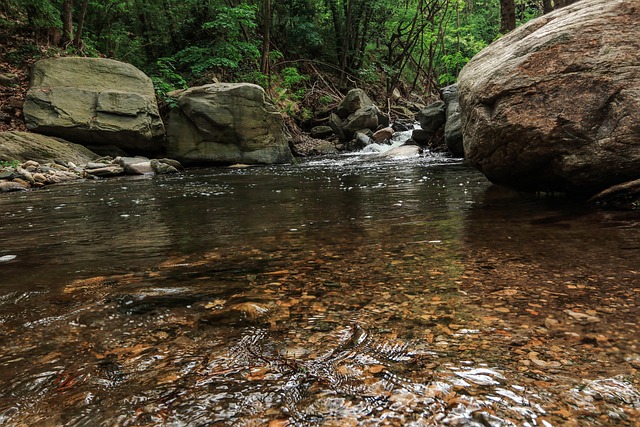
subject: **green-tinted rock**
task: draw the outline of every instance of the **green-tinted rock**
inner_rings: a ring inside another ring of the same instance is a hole
[[[28,128],[36,132],[62,138],[85,145],[113,145],[126,149],[152,151],[161,150],[164,133],[164,127],[159,115],[153,84],[146,75],[132,65],[108,59],[65,57],[38,61],[34,67],[31,86],[24,104],[24,114]]]
[[[12,131],[0,133],[0,160],[9,161],[18,160],[22,162],[33,160],[41,163],[57,161],[66,163],[71,162],[78,164],[86,163],[98,156],[83,146],[60,139],[33,133]]]
[[[271,102],[267,100],[263,89],[259,86],[245,83],[235,84],[222,84],[218,83],[171,93],[180,107],[171,112],[168,125],[168,136],[167,155],[184,163],[259,164],[286,163],[292,161],[293,157],[287,141],[283,118]]]

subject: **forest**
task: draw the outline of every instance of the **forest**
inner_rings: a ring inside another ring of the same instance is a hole
[[[257,83],[265,88],[282,111],[300,121],[311,118],[316,110],[333,103],[346,89],[356,86],[366,88],[379,103],[399,98],[418,100],[455,81],[458,72],[472,56],[503,34],[528,20],[571,2],[564,0],[302,0],[118,0],[5,0],[0,7],[0,36],[3,40],[5,60],[17,68],[41,57],[67,55],[108,57],[133,64],[152,77],[160,100],[167,101],[166,94],[173,90],[214,81]]]

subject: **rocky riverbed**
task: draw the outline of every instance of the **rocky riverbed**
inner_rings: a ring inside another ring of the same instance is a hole
[[[178,173],[183,170],[182,166],[178,161],[170,159],[149,159],[145,157],[103,157],[91,162],[76,165],[72,162],[57,161],[42,163],[31,160],[24,162],[15,161],[11,162],[5,162],[0,168],[0,192],[25,191],[47,185],[82,179],[94,179],[126,175],[150,175],[174,173]]]

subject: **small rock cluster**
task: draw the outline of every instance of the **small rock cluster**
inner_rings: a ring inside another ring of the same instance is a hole
[[[117,157],[113,159],[107,157],[81,165],[77,165],[72,162],[55,161],[42,164],[32,160],[17,164],[0,166],[0,192],[24,191],[42,186],[81,179],[94,179],[124,175],[149,175],[178,173],[184,169],[178,161],[170,159],[150,159],[143,157]]]
[[[441,96],[443,100],[429,105],[411,104],[412,108],[404,107],[403,112],[395,112],[400,119],[392,123],[387,115],[383,113],[361,89],[351,89],[329,117],[328,126],[316,126],[310,130],[309,139],[301,142],[294,142],[292,150],[296,155],[332,154],[337,151],[362,150],[373,144],[388,144],[397,132],[412,131],[411,137],[405,145],[415,145],[436,152],[445,152],[457,157],[464,157],[460,127],[456,84],[443,89]],[[335,136],[338,141],[329,142]]]

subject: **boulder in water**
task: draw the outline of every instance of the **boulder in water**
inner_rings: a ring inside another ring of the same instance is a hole
[[[18,182],[8,181],[0,181],[0,192],[8,192],[25,191],[29,189],[30,188],[26,185]]]
[[[465,158],[494,182],[524,190],[539,191],[559,191],[590,195],[616,184],[640,178],[640,126],[637,118],[640,107],[640,68],[638,60],[640,49],[640,3],[636,1],[591,0],[578,2],[531,21],[501,38],[474,57],[461,71],[458,82],[463,128]]]
[[[384,159],[400,159],[416,157],[422,153],[422,149],[416,145],[403,145],[380,153],[376,155],[377,158]]]
[[[373,133],[374,134],[370,137],[375,142],[379,143],[390,140],[393,136],[395,132],[392,127],[385,127]]]
[[[255,164],[289,163],[293,158],[288,142],[283,119],[260,86],[246,83],[231,84],[227,83],[216,83],[171,93],[179,107],[171,112],[167,128],[168,138],[167,152],[169,156],[185,163],[234,164],[238,163]]]
[[[153,174],[154,170],[151,165],[150,159],[143,157],[140,156],[136,157],[118,157],[113,161],[118,165],[123,168],[126,174],[135,175]]]

